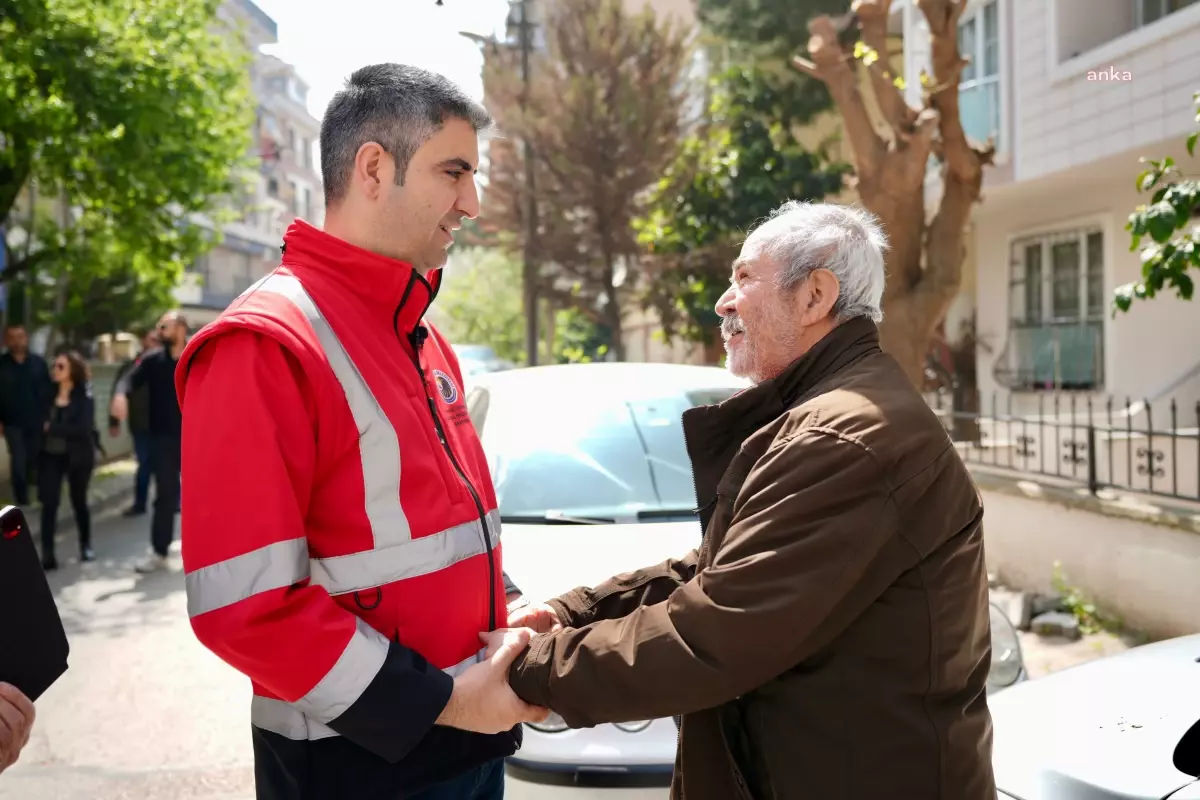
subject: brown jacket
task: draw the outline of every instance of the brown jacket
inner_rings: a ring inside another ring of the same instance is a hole
[[[994,800],[991,722],[985,691],[990,662],[989,611],[979,493],[943,428],[892,358],[880,351],[876,325],[863,317],[839,327],[777,378],[749,389],[719,405],[690,409],[682,419],[694,470],[704,536],[698,552],[551,600],[568,629],[534,639],[510,670],[510,683],[523,700],[555,709],[572,728],[683,714],[672,798],[707,800]]]

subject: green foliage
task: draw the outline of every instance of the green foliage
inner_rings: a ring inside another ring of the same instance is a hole
[[[1137,177],[1138,192],[1153,191],[1151,204],[1139,206],[1129,218],[1126,228],[1132,235],[1131,252],[1140,248],[1143,237],[1149,237],[1152,242],[1141,248],[1142,280],[1118,287],[1113,300],[1114,316],[1117,311],[1129,311],[1135,299],[1150,299],[1165,288],[1174,288],[1181,299],[1190,300],[1194,293],[1194,280],[1188,273],[1189,268],[1200,268],[1200,180],[1184,180],[1174,160],[1167,157],[1161,160],[1141,160],[1150,166]],[[1192,157],[1200,132],[1190,134],[1187,140],[1188,153]],[[1196,120],[1200,124],[1200,91],[1193,94],[1198,108]]]
[[[613,346],[611,328],[597,324],[575,307],[555,311],[555,339],[551,356],[553,363],[587,363],[604,360]]]
[[[521,290],[521,264],[502,248],[476,248],[453,249],[434,308],[438,310],[439,326],[446,337],[454,344],[485,344],[491,346],[499,357],[519,364],[525,362],[524,337],[524,319]]]
[[[522,264],[504,247],[473,247],[454,250],[435,304],[438,328],[452,343],[490,345],[499,357],[521,365],[526,363],[524,344],[524,318],[521,289]],[[611,347],[611,339],[606,330],[577,309],[569,308],[555,311],[555,341],[550,360],[558,363],[581,362],[602,359]]]
[[[1125,626],[1120,618],[1106,614],[1097,609],[1095,603],[1076,587],[1069,585],[1063,572],[1061,562],[1055,561],[1053,566],[1052,581],[1053,590],[1062,596],[1064,609],[1078,620],[1080,633],[1088,635],[1103,631],[1120,632]]]
[[[714,82],[710,125],[685,141],[680,155],[655,187],[646,216],[634,222],[640,243],[652,261],[645,302],[659,311],[667,335],[679,334],[701,342],[718,321],[712,307],[727,286],[730,263],[749,224],[766,216],[785,199],[817,200],[840,190],[850,165],[830,162],[824,152],[811,152],[797,140],[794,131],[810,119],[817,108],[797,81],[757,66],[740,66],[729,69]]]
[[[718,37],[738,44],[760,58],[764,56],[786,60],[798,51],[803,52],[809,37],[807,25],[812,18],[824,14],[843,14],[850,9],[851,0],[697,0],[697,15],[703,26]]]
[[[23,189],[34,183],[41,197],[65,195],[72,209],[67,226],[59,213],[34,221],[34,244],[23,254],[11,253],[5,281],[33,272],[55,276],[65,269],[70,292],[64,323],[96,304],[98,294],[113,291],[112,312],[118,317],[137,310],[132,297],[153,295],[154,303],[165,304],[184,267],[212,245],[212,233],[183,221],[193,214],[204,214],[214,222],[222,222],[221,202],[240,189],[239,175],[248,163],[254,104],[249,88],[248,51],[221,33],[216,0],[5,0],[5,13],[0,16],[0,194],[0,221],[8,217]],[[29,226],[26,219],[10,218],[9,226]]]

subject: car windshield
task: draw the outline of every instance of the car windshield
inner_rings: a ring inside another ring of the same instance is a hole
[[[681,413],[693,406],[721,402],[742,388],[734,386],[631,393],[618,384],[602,392],[568,391],[563,397],[535,399],[523,391],[481,388],[471,398],[471,415],[487,454],[502,517],[532,522],[557,516],[578,521],[630,521],[650,517],[674,518],[690,516],[696,504],[695,489],[681,424]]]

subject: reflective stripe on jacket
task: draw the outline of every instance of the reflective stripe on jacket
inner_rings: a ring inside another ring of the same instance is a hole
[[[303,781],[311,746],[342,736],[413,778],[387,784],[412,791],[426,776],[513,752],[520,733],[489,737],[433,727],[449,696],[452,677],[480,659],[478,632],[506,626],[506,578],[502,572],[499,517],[485,457],[462,398],[460,370],[448,344],[421,320],[441,281],[437,270],[426,280],[405,264],[357,248],[298,221],[287,232],[283,265],[243,294],[218,320],[195,335],[181,358],[176,380],[183,412],[183,548],[189,615],[199,641],[253,681],[252,724],[294,756],[297,773],[280,779]],[[431,738],[449,743],[430,755]]]

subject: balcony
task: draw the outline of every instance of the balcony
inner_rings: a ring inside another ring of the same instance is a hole
[[[1088,72],[1126,64],[1134,53],[1149,49],[1184,30],[1200,26],[1200,0],[1056,0],[1047,5],[1051,78],[1055,83],[1075,78]]]

